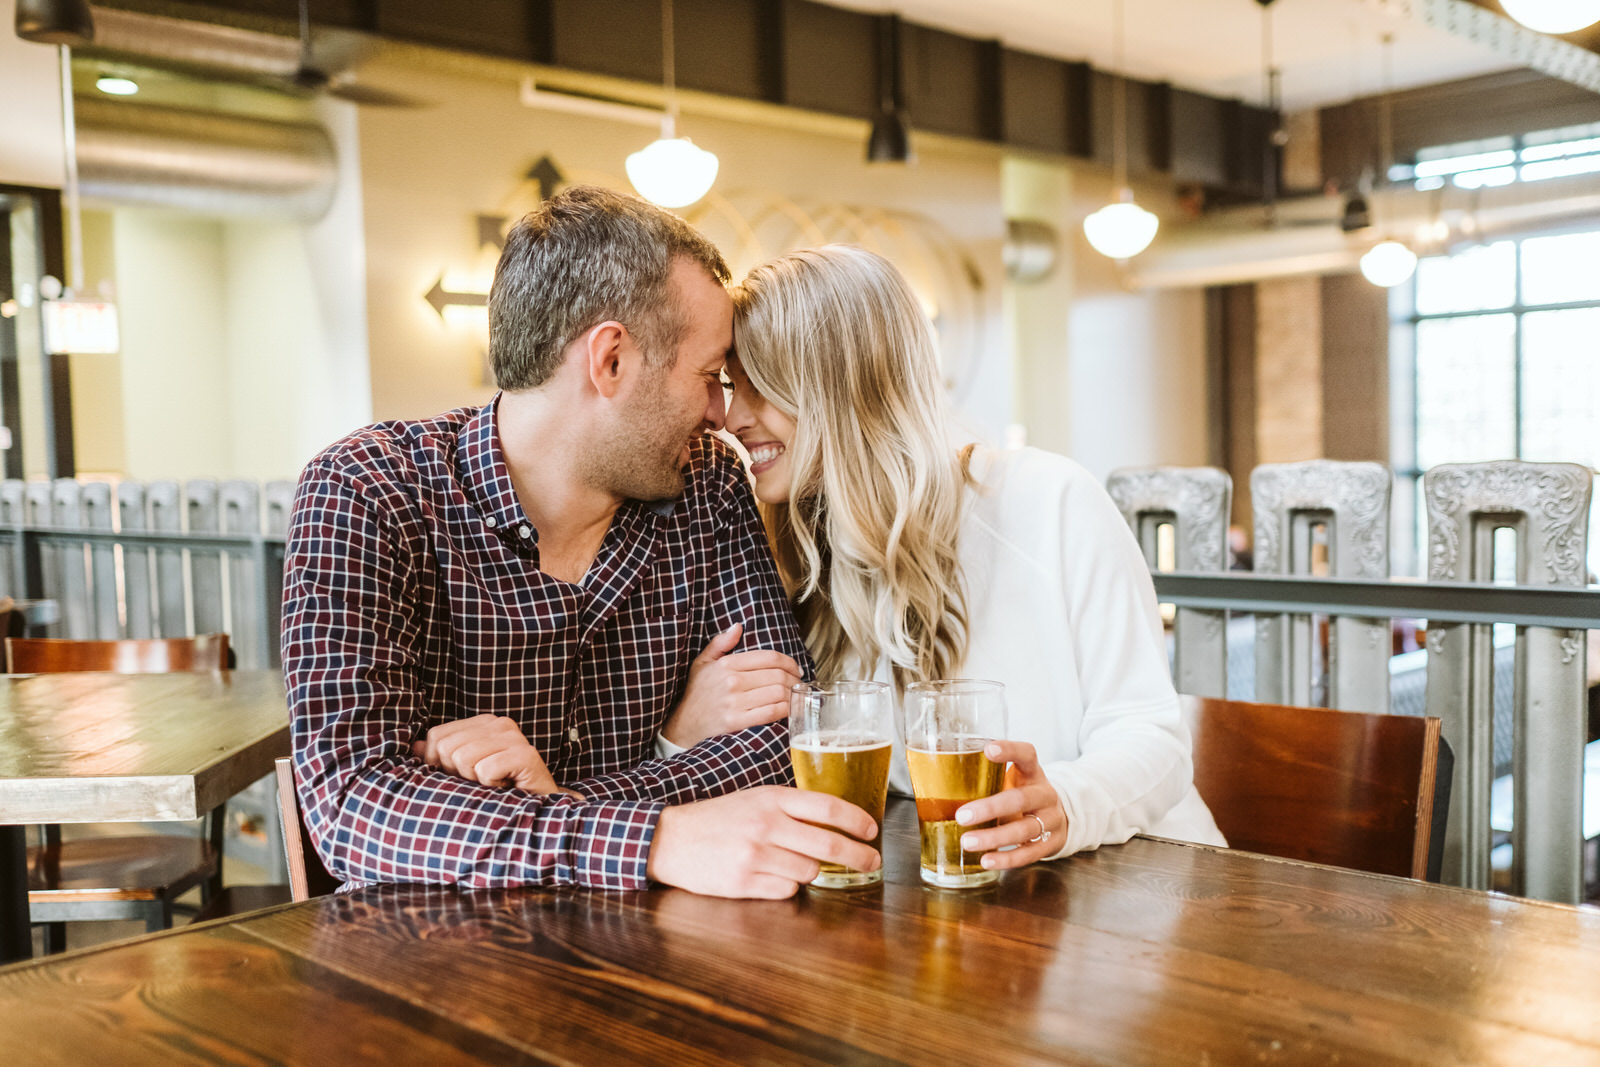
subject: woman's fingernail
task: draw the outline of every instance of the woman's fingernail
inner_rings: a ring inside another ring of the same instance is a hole
[[[996,860],[991,854],[986,854],[981,857],[980,862],[984,868],[991,868],[995,866]]]
[[[967,808],[964,807],[957,810],[954,817],[956,822],[961,825],[967,825],[973,821],[971,813]]]
[[[960,846],[963,851],[971,852],[976,851],[969,836],[963,836],[960,841]]]
[[[997,744],[991,744],[986,747],[986,754],[992,759],[1000,759],[1002,752],[1001,747]]]

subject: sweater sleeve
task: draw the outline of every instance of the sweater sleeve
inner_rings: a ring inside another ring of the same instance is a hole
[[[1191,742],[1170,677],[1161,623],[1149,571],[1130,530],[1097,480],[1074,463],[1059,494],[1062,586],[1083,704],[1076,760],[1047,762],[1045,771],[1061,798],[1069,824],[1057,857],[1125,840],[1152,827],[1185,795],[1192,781]]]

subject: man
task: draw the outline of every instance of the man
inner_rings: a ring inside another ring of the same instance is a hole
[[[732,340],[727,267],[714,247],[684,222],[633,197],[581,186],[560,193],[512,228],[490,292],[490,356],[502,391],[487,407],[368,427],[333,445],[308,464],[297,493],[286,562],[283,656],[290,695],[297,780],[310,833],[330,871],[350,883],[412,881],[640,888],[650,879],[717,896],[788,896],[826,860],[868,870],[878,865],[871,818],[841,800],[773,784],[789,781],[787,736],[781,721],[712,739],[669,759],[651,759],[657,732],[684,691],[738,688],[739,672],[723,672],[724,686],[699,685],[719,664],[695,653],[715,635],[743,635],[756,683],[769,681],[781,653],[808,664],[735,455],[707,432],[723,425],[720,373]]]

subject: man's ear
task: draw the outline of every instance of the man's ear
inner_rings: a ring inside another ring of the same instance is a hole
[[[638,360],[638,350],[627,330],[622,324],[608,320],[591,328],[579,339],[589,383],[602,398],[614,399]]]

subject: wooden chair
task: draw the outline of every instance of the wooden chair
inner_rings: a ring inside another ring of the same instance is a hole
[[[0,597],[0,637],[23,637],[26,627],[26,621],[22,611],[11,597]]]
[[[334,892],[342,882],[327,871],[311,841],[300,812],[290,757],[275,760],[279,812],[284,848],[290,881],[288,885],[232,886],[226,888],[196,915],[196,922],[251,911]]]
[[[220,890],[225,804],[209,813],[206,837],[154,834],[62,840],[59,826],[44,826],[41,845],[29,850],[28,863],[30,920],[48,925],[46,951],[65,949],[65,922],[142,919],[150,932],[170,928],[173,901],[194,886],[201,886],[203,902],[211,900]],[[6,638],[7,668],[13,673],[51,673],[73,671],[110,671],[120,673],[163,673],[171,671],[214,671],[230,664],[227,634],[211,634],[193,638],[154,640],[92,641]]]
[[[1184,712],[1193,736],[1195,783],[1231,847],[1263,854],[1401,876],[1437,880],[1448,804],[1449,769],[1440,772],[1439,763],[1454,761],[1441,740],[1439,718],[1360,713],[1183,696]]]
[[[6,641],[8,672],[13,673],[50,673],[84,671],[127,673],[161,673],[222,670],[231,667],[228,636],[220,632],[190,638],[109,640],[20,639],[8,637]]]

